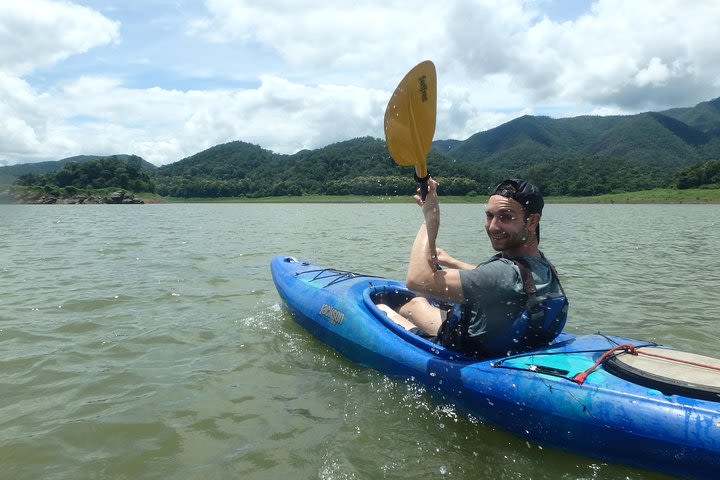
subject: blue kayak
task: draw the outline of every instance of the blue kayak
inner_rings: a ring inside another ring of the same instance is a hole
[[[421,338],[394,324],[375,304],[382,303],[396,307],[412,296],[402,282],[314,265],[291,257],[277,256],[271,262],[273,281],[287,309],[298,323],[316,337],[352,361],[391,375],[412,379],[440,392],[460,407],[486,421],[531,441],[609,461],[624,463],[686,477],[709,479],[720,479],[720,360],[670,349],[653,343],[601,334],[575,336],[562,332],[550,345],[502,357],[482,360],[467,357]]]

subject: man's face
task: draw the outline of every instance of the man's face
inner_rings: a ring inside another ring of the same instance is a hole
[[[503,251],[515,249],[525,244],[530,235],[530,231],[528,227],[528,220],[524,210],[520,204],[516,200],[499,195],[494,195],[489,198],[486,209],[486,213],[485,228],[493,248],[497,251]]]

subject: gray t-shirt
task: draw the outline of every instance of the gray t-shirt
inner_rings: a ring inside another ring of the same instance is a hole
[[[491,355],[508,353],[508,345],[495,345],[499,341],[508,336],[514,322],[522,312],[526,305],[527,297],[523,289],[522,277],[518,266],[510,260],[495,256],[471,270],[461,270],[459,273],[464,296],[466,300],[463,311],[468,325],[467,339],[463,342],[463,351]],[[542,256],[522,256],[529,266],[539,295],[560,292],[560,286],[549,262]],[[458,336],[461,332],[457,330],[452,336]],[[449,343],[446,338],[442,343]]]

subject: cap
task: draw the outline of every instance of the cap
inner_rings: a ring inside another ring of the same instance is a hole
[[[544,206],[543,196],[538,187],[527,181],[519,179],[506,179],[499,183],[489,195],[499,195],[516,200],[521,204],[527,213],[541,213]]]

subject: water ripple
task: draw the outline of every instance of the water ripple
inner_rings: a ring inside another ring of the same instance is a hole
[[[269,258],[278,253],[292,254],[339,268],[403,278],[410,246],[422,217],[415,205],[177,205],[120,208],[113,206],[1,206],[5,223],[0,231],[0,356],[0,452],[3,479],[128,478],[218,479],[231,478],[481,478],[646,479],[659,477],[634,469],[540,448],[489,426],[414,383],[390,378],[353,364],[303,331],[280,305],[268,269]],[[581,333],[598,331],[654,338],[685,349],[712,351],[719,342],[717,288],[720,281],[720,259],[703,253],[719,250],[720,240],[706,222],[716,211],[698,206],[547,206],[543,218],[543,248],[559,269],[571,299],[570,331]],[[438,244],[463,260],[480,261],[492,253],[481,226],[482,205],[447,205]]]

